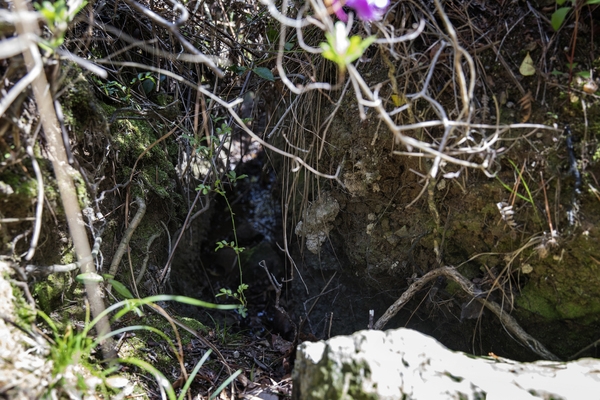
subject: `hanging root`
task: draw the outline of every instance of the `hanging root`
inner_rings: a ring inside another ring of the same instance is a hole
[[[500,305],[482,297],[487,293],[478,289],[469,281],[464,277],[453,267],[445,266],[431,271],[416,281],[402,294],[398,300],[391,305],[381,318],[378,319],[374,326],[374,329],[382,329],[415,294],[419,291],[430,281],[440,276],[444,276],[454,281],[467,293],[493,312],[500,320],[505,327],[524,345],[538,355],[545,359],[555,361],[560,361],[560,359],[549,351],[538,341],[523,330],[514,318],[505,312]]]

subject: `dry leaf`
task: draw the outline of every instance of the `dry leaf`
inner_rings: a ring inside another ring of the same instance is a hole
[[[530,52],[528,52],[521,65],[519,69],[521,75],[526,76],[530,76],[534,75],[536,71],[534,65],[533,61],[529,53]]]
[[[518,102],[518,106],[519,105],[521,109],[522,117],[521,122],[523,123],[527,122],[530,118],[532,114],[532,110],[533,98],[532,94],[529,90]]]
[[[598,85],[593,79],[589,79],[583,86],[583,91],[586,93],[590,94],[594,94],[598,89]]]

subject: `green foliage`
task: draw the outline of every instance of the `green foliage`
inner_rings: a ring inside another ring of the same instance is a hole
[[[226,191],[222,179],[217,179],[213,185],[203,184],[199,184],[196,188],[197,191],[201,191],[205,196],[212,191],[222,196],[226,203],[230,216],[234,238],[232,241],[223,240],[216,242],[215,252],[224,248],[230,248],[234,250],[237,256],[237,260],[240,277],[240,283],[235,293],[230,289],[221,288],[221,293],[217,294],[216,297],[222,296],[233,297],[241,303],[238,311],[242,317],[247,317],[247,301],[244,292],[249,286],[243,282],[243,274],[241,262],[239,255],[245,248],[239,246],[235,222],[235,215],[227,197]],[[228,172],[225,176],[231,185],[235,186],[239,180],[245,179],[248,175],[244,174],[238,175],[234,170]],[[217,134],[232,129],[223,122],[220,132],[217,127]]]
[[[55,378],[50,383],[48,389],[49,393],[54,391],[63,389],[68,392],[78,391],[85,392],[89,390],[85,383],[82,368],[72,368],[75,367],[85,367],[94,347],[93,340],[85,334],[73,330],[72,324],[68,324],[62,331],[57,327],[49,316],[39,309],[36,314],[45,321],[46,325],[52,330],[52,339],[50,339],[50,344],[49,355],[53,365],[52,376]],[[107,374],[105,374],[88,366],[86,369],[88,373],[102,378],[106,378]],[[74,373],[77,381],[73,382],[65,377],[69,372]],[[114,372],[111,370],[106,373]]]
[[[228,68],[231,71],[238,75],[243,75],[246,71],[250,70],[251,71],[261,78],[268,81],[273,82],[274,80],[274,76],[270,69],[263,67],[257,67],[249,69],[249,68],[242,66],[237,66],[235,65]],[[288,44],[286,42],[286,47]],[[294,45],[290,44],[292,47]]]
[[[50,351],[50,356],[53,362],[53,374],[55,381],[51,383],[49,390],[58,389],[63,387],[71,393],[74,388],[72,384],[68,382],[65,377],[69,368],[78,366],[74,371],[81,371],[81,367],[86,368],[88,372],[101,378],[103,382],[103,390],[107,392],[107,385],[104,380],[116,371],[110,368],[104,371],[94,370],[87,364],[92,352],[103,342],[112,337],[128,331],[146,330],[158,335],[167,342],[168,346],[176,353],[177,348],[171,339],[160,329],[145,325],[133,326],[127,326],[110,332],[103,336],[94,339],[90,336],[90,332],[100,319],[120,309],[112,318],[113,322],[119,320],[125,315],[130,312],[140,313],[141,307],[161,301],[176,301],[187,304],[213,309],[231,310],[239,309],[239,305],[220,305],[182,296],[166,295],[160,295],[141,299],[127,299],[112,305],[90,322],[88,313],[83,330],[76,332],[69,323],[64,330],[60,330],[50,317],[41,311],[37,310],[37,315],[45,322],[52,332]],[[159,385],[163,386],[170,400],[176,400],[174,389],[162,373],[146,361],[133,357],[118,360],[118,362],[135,365],[156,377]],[[210,354],[210,349],[199,362],[186,383],[178,399],[183,399],[193,380],[198,371]],[[77,381],[76,388],[80,391],[90,390],[85,385],[85,379],[80,373],[76,372]],[[115,281],[107,274],[107,279],[116,288]]]
[[[138,73],[137,77],[133,78],[130,83],[132,85],[139,83],[142,90],[147,96],[155,89],[157,85],[157,79],[153,76],[151,72],[146,72],[144,73]]]
[[[496,179],[502,184],[502,186],[512,194],[525,201],[530,203],[530,204],[534,205],[531,193],[528,185],[521,173],[521,172],[513,161],[509,159],[509,161],[519,176],[522,183],[526,190],[528,197],[526,197],[515,191],[508,185],[504,182],[496,175]]]
[[[203,195],[207,195],[212,189],[210,185],[200,184],[199,184],[196,189],[196,191],[201,191]]]
[[[577,2],[574,0],[556,0],[556,4],[559,6],[563,6],[567,3],[571,3],[572,5],[558,8],[552,15],[551,18],[551,24],[554,30],[557,31],[561,28],[564,23],[569,12],[575,4]],[[584,3],[584,5],[590,5],[599,4],[600,0],[589,0]]]
[[[513,161],[509,159],[510,163],[518,174],[521,182],[523,185],[528,195],[528,198],[524,199],[533,205],[535,211],[535,206],[532,195],[526,180],[524,178],[521,172],[517,166]]]
[[[239,369],[235,372],[222,383],[209,398],[211,400],[217,397],[225,387],[231,383],[236,377],[242,373],[242,369]]]
[[[325,33],[327,41],[320,44],[320,46],[323,50],[322,56],[327,59],[336,63],[342,73],[346,70],[346,66],[361,57],[367,47],[371,45],[376,40],[376,36],[371,36],[364,39],[357,35],[353,36],[348,40],[345,25],[339,21],[335,25],[335,34]]]
[[[108,97],[115,100],[129,104],[139,109],[142,109],[134,100],[131,94],[131,87],[136,87],[147,96],[151,94],[156,89],[158,82],[157,78],[150,72],[146,72],[140,73],[129,82],[129,86],[126,85],[114,80],[104,81],[99,78],[93,76],[91,78],[104,93]]]
[[[559,8],[552,14],[551,19],[551,24],[554,30],[558,31],[563,24],[565,20],[567,15],[571,9],[571,7],[563,7]],[[560,0],[556,2],[559,3]]]
[[[233,186],[236,186],[238,180],[240,180],[244,179],[248,177],[248,175],[244,174],[238,176],[236,172],[233,170],[232,170],[228,172],[227,176],[230,182]]]
[[[94,272],[86,272],[88,273],[83,273],[76,276],[76,280],[79,282],[86,284],[87,283],[96,283],[103,282],[104,278],[100,275]]]
[[[65,32],[67,31],[68,25],[74,18],[76,14],[80,11],[87,5],[87,1],[82,1],[75,9],[69,10],[68,3],[64,0],[58,0],[53,3],[47,0],[45,0],[40,3],[34,3],[34,7],[45,19],[52,34],[52,38],[49,40],[42,40],[39,45],[46,50],[52,52],[64,43]]]
[[[236,293],[232,293],[231,289],[221,289],[221,293],[216,296],[227,295],[233,297],[240,302],[239,314],[246,318],[247,314],[247,301],[244,292],[248,287],[243,281],[243,274],[241,262],[239,254],[246,249],[239,246],[235,222],[235,215],[231,206],[227,198],[226,193],[221,180],[217,180],[213,189],[214,191],[222,196],[227,204],[231,219],[234,238],[234,241],[227,242],[226,240],[222,240],[216,243],[217,247],[214,249],[217,251],[226,247],[232,248],[235,251],[240,275],[240,283]],[[230,171],[227,176],[234,186],[239,179],[244,179],[247,175],[244,174],[239,176],[234,171]]]
[[[103,276],[110,285],[114,288],[116,292],[126,299],[133,299],[134,297],[133,295],[125,285],[120,282],[115,280],[113,276],[108,274],[103,274]]]
[[[215,130],[218,135],[222,135],[229,134],[232,132],[232,128],[225,122],[223,122],[219,128],[218,126]]]
[[[263,79],[273,82],[274,78],[273,74],[270,69],[263,67],[257,67],[252,70],[256,75],[257,75]]]
[[[178,398],[178,400],[183,400],[191,385],[195,377],[212,352],[212,349],[208,349],[203,356],[198,362],[192,372],[189,376]]]
[[[129,102],[131,96],[128,88],[124,85],[116,81],[109,81],[105,83],[101,82],[98,78],[91,78],[97,80],[98,86],[102,89],[106,96],[120,100],[120,101]]]
[[[245,248],[236,246],[235,242],[232,241],[228,243],[225,239],[221,241],[216,243],[217,245],[215,252],[223,248],[227,247],[232,248],[235,252],[238,256],[241,252],[245,250]]]
[[[64,332],[60,331],[49,316],[42,311],[38,310],[37,313],[46,323],[52,331],[53,335],[53,342],[50,348],[50,356],[53,362],[53,374],[60,380],[62,375],[69,366],[79,363],[82,358],[89,357],[92,347],[92,340],[85,335],[75,332],[70,324],[66,326]]]
[[[247,314],[247,310],[246,306],[247,302],[244,292],[248,289],[248,285],[244,283],[240,283],[235,293],[231,289],[221,288],[220,291],[215,297],[226,296],[226,298],[231,297],[239,301],[242,305],[238,311],[242,317],[246,318]]]

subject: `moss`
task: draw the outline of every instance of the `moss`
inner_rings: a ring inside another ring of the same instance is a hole
[[[75,188],[76,193],[80,209],[82,210],[87,207],[91,204],[87,190],[85,182],[80,173],[74,173],[73,176]]]
[[[529,285],[522,291],[521,296],[516,298],[516,302],[517,306],[543,318],[550,321],[560,319],[560,314],[556,309],[552,300],[546,298],[547,293],[545,291],[534,285]]]
[[[160,198],[167,200],[172,204],[167,208],[174,216],[178,206],[182,201],[180,195],[176,194],[175,179],[175,168],[170,160],[168,148],[164,148],[165,143],[161,142],[150,149],[137,163],[136,170],[141,178],[145,188],[134,188],[140,192],[133,195],[144,195],[145,189],[149,189]],[[119,120],[112,128],[115,143],[122,156],[130,161],[122,164],[133,166],[141,155],[160,138],[161,134],[154,129],[147,121],[139,120]],[[131,168],[122,168],[120,179],[124,181],[128,179],[131,173]]]
[[[66,125],[73,127],[73,131],[80,141],[87,132],[94,136],[100,135],[104,136],[108,133],[107,114],[94,94],[94,91],[84,75],[80,67],[70,62],[64,69],[67,72],[62,75],[66,78],[64,84],[68,89],[66,95],[61,98],[61,102]]]
[[[69,287],[70,283],[70,276],[66,274],[51,274],[46,279],[35,284],[32,292],[33,296],[37,299],[37,303],[42,311],[49,315],[54,310],[58,308],[62,302],[62,297]]]
[[[36,315],[36,310],[26,301],[20,288],[13,286],[14,308],[17,319],[16,323],[21,326],[26,327],[30,326],[35,321]]]
[[[28,177],[8,171],[0,175],[0,180],[6,184],[10,186],[13,192],[11,196],[16,196],[22,199],[35,199],[37,192],[37,182],[34,178]]]
[[[561,252],[538,263],[533,264],[534,268],[531,278],[526,286],[522,289],[521,296],[517,298],[517,304],[525,310],[551,321],[558,319],[577,319],[586,324],[595,322],[600,320],[600,294],[598,290],[598,272],[599,266],[589,255],[594,251],[598,238],[598,228],[589,230],[589,237],[578,236],[569,244],[569,253]]]

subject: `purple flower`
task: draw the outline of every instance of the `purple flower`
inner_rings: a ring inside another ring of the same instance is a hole
[[[344,5],[355,10],[357,18],[364,21],[377,21],[381,20],[389,5],[389,0],[346,0]],[[340,7],[341,3],[340,0],[333,0],[333,4],[336,16],[342,21],[347,22],[348,19],[346,14]]]

